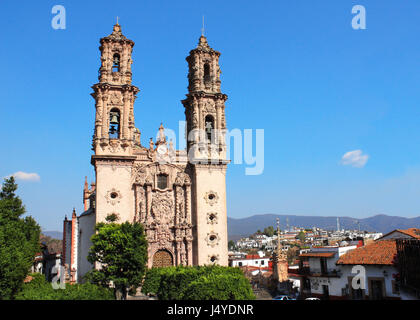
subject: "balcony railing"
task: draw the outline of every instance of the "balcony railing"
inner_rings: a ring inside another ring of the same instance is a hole
[[[310,268],[308,267],[301,267],[301,268],[293,270],[289,270],[289,273],[291,273],[308,276],[319,277],[339,277],[341,276],[341,272],[338,270],[326,271],[322,272],[321,270],[310,270]]]

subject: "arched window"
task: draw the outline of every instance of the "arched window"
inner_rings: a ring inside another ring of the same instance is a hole
[[[112,71],[115,72],[119,72],[120,70],[120,56],[117,52],[116,54],[114,54],[113,58],[113,62]]]
[[[117,109],[115,108],[110,111],[110,115],[109,134],[109,138],[114,139],[118,139],[120,134],[120,111]]]
[[[207,63],[205,63],[204,66],[204,81],[210,81],[210,65]]]
[[[212,115],[207,115],[205,118],[205,130],[207,139],[209,142],[213,142],[214,139],[212,139],[214,127],[214,119]]]

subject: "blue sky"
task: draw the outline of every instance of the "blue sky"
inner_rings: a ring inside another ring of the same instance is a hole
[[[0,60],[2,65],[0,97],[2,144],[0,151],[0,178],[18,172],[39,174],[40,181],[18,180],[19,191],[29,214],[33,215],[45,230],[61,230],[64,214],[70,215],[73,207],[81,214],[84,176],[94,180],[94,170],[90,163],[94,116],[94,100],[90,95],[99,67],[99,38],[110,34],[118,15],[124,34],[134,41],[133,81],[141,90],[135,104],[136,126],[142,131],[142,144],[155,134],[162,120],[166,127],[175,129],[184,116],[181,101],[187,92],[187,65],[185,58],[197,44],[201,31],[201,15],[205,15],[207,37],[210,45],[221,53],[222,91],[228,95],[226,118],[229,129],[265,129],[265,165],[263,175],[245,176],[245,165],[231,165],[227,174],[228,215],[235,218],[264,213],[366,217],[379,213],[409,217],[420,216],[420,41],[420,2],[416,0],[396,1],[359,0],[223,1],[20,1],[2,0],[0,4]],[[358,4],[366,7],[367,30],[353,30],[351,8]],[[66,8],[66,30],[53,30],[51,8],[58,3]],[[369,159],[360,167],[342,164],[343,154],[360,149]]]

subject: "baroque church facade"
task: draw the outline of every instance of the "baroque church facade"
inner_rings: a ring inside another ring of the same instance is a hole
[[[226,129],[225,110],[226,95],[221,92],[219,59],[220,53],[209,46],[206,38],[202,35],[196,48],[191,51],[186,59],[188,63],[188,92],[185,99],[181,101],[184,107],[187,133],[187,150],[174,150],[172,143],[167,141],[162,124],[156,141],[150,140],[147,146],[141,145],[140,130],[135,127],[134,116],[134,103],[140,90],[132,82],[132,54],[134,43],[123,35],[118,22],[109,36],[100,39],[101,64],[97,83],[92,88],[96,111],[92,148],[94,152],[90,162],[95,167],[96,181],[90,185],[85,181],[83,196],[84,212],[78,216],[74,210],[71,219],[65,218],[63,233],[63,261],[71,282],[78,282],[93,267],[86,259],[91,244],[90,237],[95,233],[95,223],[106,221],[107,216],[114,215],[118,222],[141,222],[144,226],[148,241],[148,267],[154,266],[228,264],[226,189],[226,172],[228,161],[226,155],[225,133]]]

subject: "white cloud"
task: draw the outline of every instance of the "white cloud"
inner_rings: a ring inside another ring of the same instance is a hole
[[[349,165],[358,168],[363,168],[366,164],[369,158],[369,156],[365,154],[363,154],[362,150],[353,150],[355,151],[351,151],[344,154],[340,162],[344,165]]]
[[[20,171],[9,175],[9,177],[14,176],[16,180],[29,181],[40,181],[40,176],[36,173],[28,173]]]

